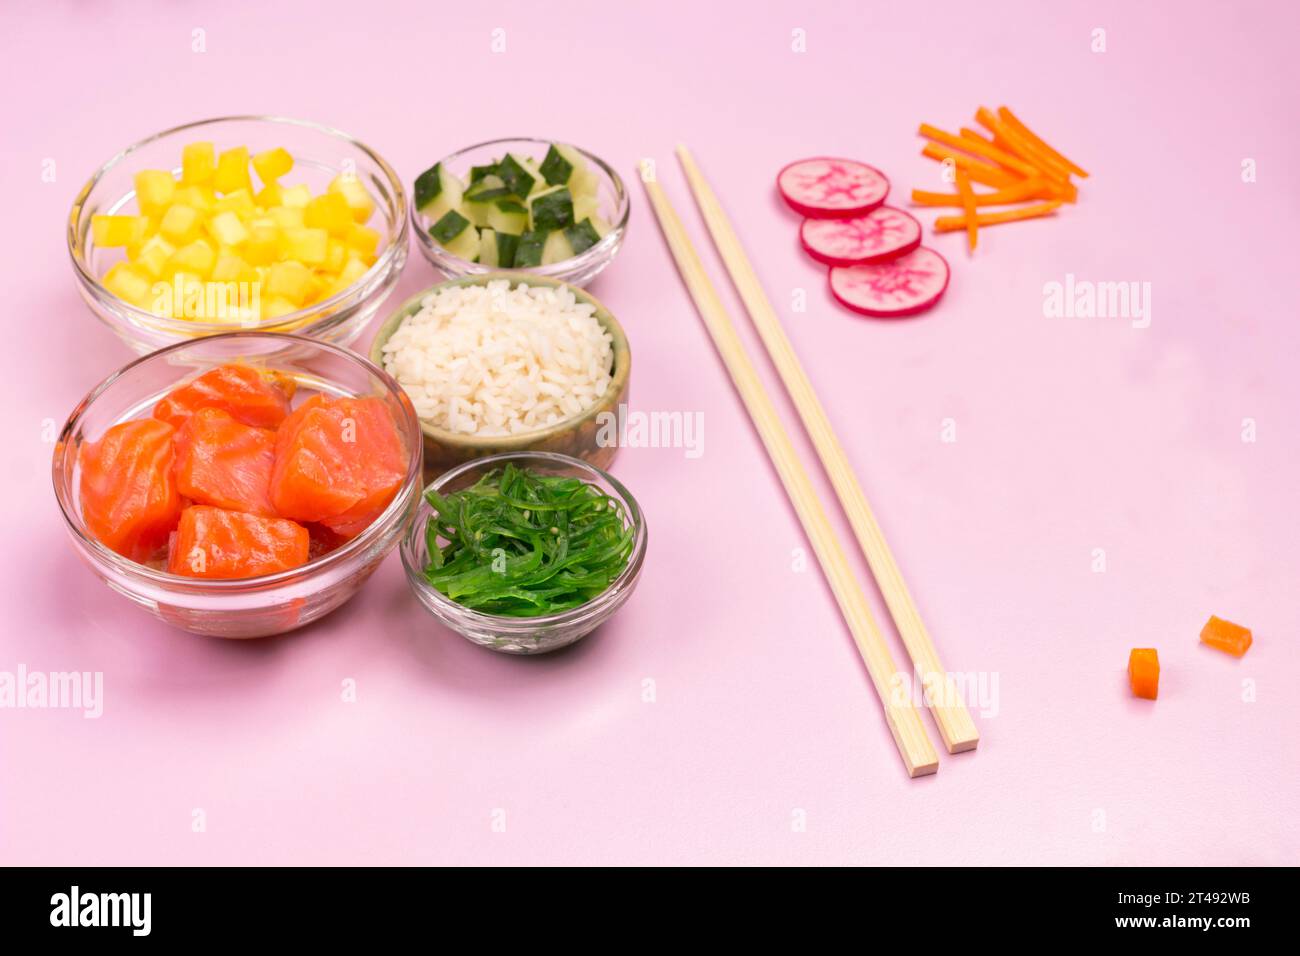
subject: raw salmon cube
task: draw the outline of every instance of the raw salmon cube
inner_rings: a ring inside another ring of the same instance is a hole
[[[245,578],[269,574],[301,566],[308,561],[309,537],[307,529],[292,521],[249,514],[215,507],[196,505],[184,509],[168,557],[168,571],[173,574],[205,578]]]
[[[175,435],[177,485],[180,494],[196,503],[275,518],[276,513],[269,499],[269,483],[274,460],[275,433],[271,430],[243,424],[221,408],[201,408],[190,416]]]
[[[266,428],[276,428],[289,413],[289,405],[296,383],[284,374],[237,364],[228,364],[212,369],[173,391],[157,403],[153,413],[155,418],[165,421],[179,428],[194,411],[207,407],[223,409],[243,424]]]
[[[121,423],[110,428],[99,441],[85,444],[80,449],[80,496],[82,517],[89,531],[107,547],[137,562],[144,562],[165,546],[180,517],[182,504],[174,474],[173,426],[153,418]]]

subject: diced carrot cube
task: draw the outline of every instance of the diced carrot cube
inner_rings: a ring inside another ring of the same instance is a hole
[[[1249,629],[1212,615],[1199,636],[1203,643],[1237,657],[1243,656],[1253,643],[1252,633]]]
[[[1159,663],[1156,648],[1135,648],[1131,650],[1128,668],[1131,688],[1134,695],[1141,698],[1156,700],[1158,695]]]

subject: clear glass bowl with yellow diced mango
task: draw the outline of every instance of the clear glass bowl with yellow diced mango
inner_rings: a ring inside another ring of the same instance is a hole
[[[353,342],[396,284],[407,254],[408,210],[405,189],[392,167],[373,150],[343,132],[309,122],[276,117],[242,116],[206,120],[167,130],[124,149],[96,171],[74,200],[68,227],[68,243],[80,291],[93,312],[142,355],[178,341],[230,331],[292,332],[344,345]]]

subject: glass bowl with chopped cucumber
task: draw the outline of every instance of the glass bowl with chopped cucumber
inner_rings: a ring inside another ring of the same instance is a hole
[[[625,236],[630,204],[622,178],[606,163],[589,152],[567,144],[532,138],[509,138],[482,143],[452,154],[423,171],[415,180],[412,192],[412,217],[420,249],[433,266],[449,278],[506,270],[529,272],[584,287],[614,259]]]
[[[400,548],[409,584],[424,607],[441,623],[478,645],[506,654],[529,655],[554,651],[580,640],[610,618],[629,599],[639,580],[647,546],[647,525],[638,503],[618,480],[583,460],[548,452],[519,452],[477,459],[449,471],[428,486]]]

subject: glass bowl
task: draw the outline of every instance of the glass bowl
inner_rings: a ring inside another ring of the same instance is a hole
[[[409,223],[405,190],[394,169],[373,150],[339,130],[300,120],[262,116],[238,116],[203,120],[161,132],[124,149],[102,166],[80,190],[70,212],[67,240],[79,291],[93,312],[137,352],[144,354],[174,343],[235,330],[288,332],[345,345],[355,340],[395,285],[407,257]],[[306,183],[316,195],[340,172],[354,172],[376,203],[376,213],[368,224],[380,232],[383,245],[374,264],[357,282],[335,295],[297,311],[261,321],[205,321],[163,317],[125,301],[103,286],[101,278],[112,264],[123,257],[123,249],[95,247],[90,223],[94,214],[137,213],[133,176],[142,169],[165,169],[178,173],[183,145],[196,140],[212,140],[219,150],[245,144],[251,153],[282,146],[294,156],[294,168],[285,178],[286,184]]]
[[[597,194],[602,217],[610,223],[610,231],[597,243],[580,254],[553,264],[527,269],[502,270],[462,259],[449,252],[430,236],[429,229],[434,223],[415,209],[412,196],[411,216],[422,255],[440,272],[449,278],[503,271],[518,275],[539,275],[561,280],[583,288],[612,261],[621,247],[626,231],[630,208],[630,202],[622,179],[614,169],[594,154],[575,146],[599,179]],[[466,180],[471,166],[490,164],[510,152],[534,156],[540,161],[553,141],[535,138],[505,138],[478,144],[451,154],[440,161],[459,177]]]
[[[427,582],[422,572],[428,561],[426,523],[434,509],[423,495],[401,545],[402,560],[410,586],[422,604],[441,623],[476,644],[503,653],[525,655],[545,653],[573,644],[605,622],[629,599],[639,580],[647,547],[646,521],[635,499],[621,483],[607,473],[582,460],[555,453],[533,451],[498,455],[469,461],[441,476],[428,487],[443,494],[470,486],[488,472],[509,462],[545,474],[575,477],[595,485],[622,504],[634,529],[633,547],[627,564],[617,579],[596,598],[579,607],[553,615],[526,618],[485,614],[454,602]]]
[[[170,624],[198,634],[229,638],[253,638],[286,632],[314,621],[345,603],[396,545],[422,494],[422,440],[414,408],[399,385],[379,368],[347,349],[304,337],[270,333],[232,333],[179,343],[133,362],[103,381],[75,407],[56,444],[52,471],[56,496],[76,552],[109,587]],[[233,361],[274,368],[293,378],[298,386],[295,405],[312,393],[381,397],[387,404],[411,454],[403,485],[389,506],[365,531],[342,546],[298,568],[246,579],[203,579],[174,575],[132,561],[101,544],[88,530],[81,516],[79,452],[82,442],[98,440],[108,428],[120,422],[148,415],[155,402],[181,383],[213,367]]]

